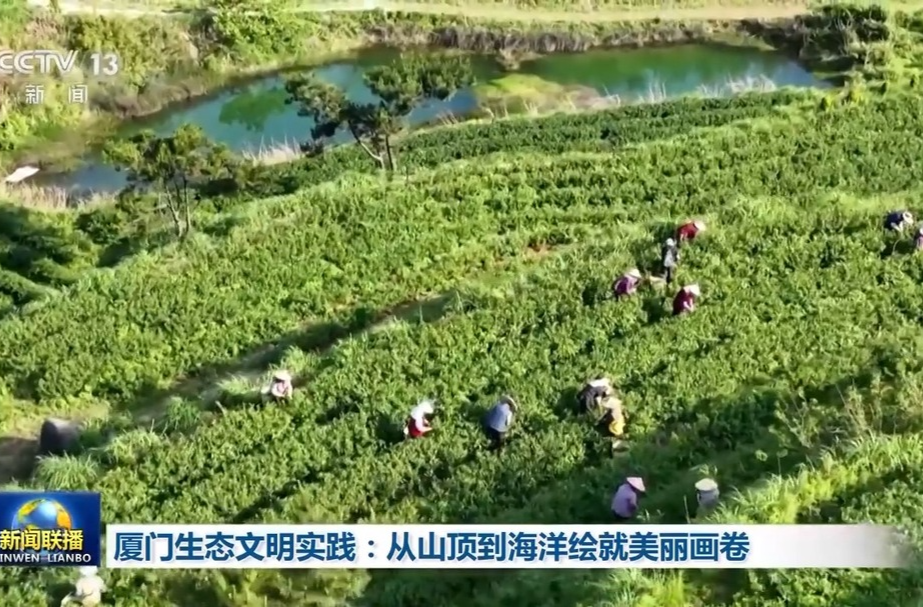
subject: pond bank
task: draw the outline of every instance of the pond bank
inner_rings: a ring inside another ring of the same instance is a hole
[[[643,49],[549,54],[522,60],[514,73],[503,69],[493,56],[471,55],[471,62],[479,83],[472,89],[464,89],[445,102],[424,103],[409,115],[410,124],[417,127],[444,120],[464,119],[483,111],[501,110],[522,111],[514,105],[551,108],[571,101],[576,109],[612,104],[660,101],[685,95],[724,96],[748,90],[764,90],[780,87],[822,87],[826,85],[785,55],[752,49],[712,45],[689,45]],[[285,104],[283,76],[275,75],[223,91],[201,100],[174,107],[155,116],[133,122],[114,135],[125,137],[147,128],[160,135],[168,135],[185,122],[199,125],[210,139],[227,145],[233,152],[252,156],[267,151],[287,161],[300,142],[306,140],[313,124],[309,118],[298,117],[296,107]],[[352,100],[373,102],[374,98],[362,79],[367,68],[389,62],[400,55],[398,49],[382,48],[361,52],[351,60],[322,65],[312,70],[319,78],[344,90]],[[102,191],[118,190],[124,183],[124,176],[102,162],[98,155],[87,157],[84,165],[74,171],[39,174],[34,183],[68,189]]]
[[[51,114],[39,132],[56,134],[53,145],[31,136],[31,145],[13,145],[14,149],[28,149],[12,158],[18,163],[43,162],[75,155],[85,143],[111,136],[113,119],[133,119],[153,114],[176,102],[187,102],[243,80],[297,65],[313,64],[333,58],[347,56],[372,46],[413,47],[426,46],[514,57],[561,52],[579,52],[594,49],[630,48],[737,39],[742,43],[759,44],[759,39],[748,36],[754,25],[741,21],[681,22],[677,21],[575,22],[532,22],[489,20],[425,14],[373,12],[265,14],[269,24],[258,32],[255,16],[228,15],[190,18],[144,18],[67,16],[63,18],[44,15],[42,19],[65,19],[59,29],[70,32],[76,24],[93,19],[93,26],[108,33],[100,38],[125,39],[123,64],[131,64],[131,72],[114,85],[99,86],[94,97],[97,102],[95,116],[62,118]],[[79,39],[69,33],[59,45],[80,49]],[[785,20],[775,21],[774,32],[785,31]],[[167,49],[159,38],[171,39]],[[79,139],[66,134],[80,132]],[[170,61],[158,55],[173,55]]]

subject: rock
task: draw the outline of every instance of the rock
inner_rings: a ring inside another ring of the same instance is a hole
[[[45,421],[42,426],[40,431],[39,446],[39,455],[63,455],[75,447],[79,438],[80,433],[78,424],[66,420],[51,418]]]

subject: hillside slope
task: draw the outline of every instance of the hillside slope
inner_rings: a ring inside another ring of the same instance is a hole
[[[622,474],[635,472],[648,478],[647,521],[683,522],[693,481],[706,472],[718,477],[728,497],[716,520],[911,522],[919,513],[906,496],[919,491],[923,420],[917,405],[923,373],[923,259],[880,231],[882,214],[919,200],[923,98],[897,95],[778,111],[764,98],[678,104],[434,132],[430,154],[442,161],[391,181],[351,171],[300,192],[243,209],[227,237],[201,239],[185,250],[164,251],[88,279],[28,315],[0,321],[0,371],[8,391],[75,410],[104,398],[128,415],[145,393],[211,361],[230,376],[205,400],[175,400],[153,433],[118,415],[86,438],[87,454],[43,461],[35,485],[103,491],[106,521],[388,521],[607,522],[607,500]],[[919,598],[919,578],[901,572],[649,574],[586,572],[427,573],[373,572],[136,573],[108,572],[115,604],[131,607],[305,605],[325,595],[332,604],[465,606],[571,605],[908,605]],[[702,216],[712,228],[686,250],[678,282],[702,285],[701,308],[686,319],[669,317],[669,290],[645,289],[631,301],[612,302],[607,291],[613,276],[631,266],[654,269],[658,244],[678,221]],[[632,451],[616,459],[587,420],[574,412],[573,393],[586,378],[602,371],[617,380],[628,407]],[[516,393],[524,408],[512,442],[500,458],[487,453],[477,425],[482,411],[505,391]],[[39,605],[64,574],[8,570],[0,578],[3,604]],[[256,408],[248,404],[270,368],[290,368],[304,382],[289,407]],[[439,431],[424,441],[401,443],[399,425],[415,399],[430,395],[440,399]],[[694,127],[660,133],[657,121],[679,108]],[[632,124],[650,128],[623,147],[609,142],[632,134]],[[488,143],[505,137],[521,149],[502,152]],[[547,129],[541,144],[521,145],[535,129]],[[262,344],[246,365],[234,359]],[[734,111],[740,120],[705,119]],[[119,431],[113,443],[103,443],[104,431]]]

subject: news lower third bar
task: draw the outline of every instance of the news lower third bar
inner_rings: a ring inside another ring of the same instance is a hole
[[[799,569],[822,568],[901,568],[908,563],[901,534],[891,527],[866,525],[468,525],[108,525],[106,536],[106,563],[109,568],[180,569],[432,569],[531,569]]]

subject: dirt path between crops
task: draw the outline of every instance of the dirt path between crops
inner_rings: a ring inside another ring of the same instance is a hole
[[[769,19],[790,17],[806,12],[808,2],[793,2],[789,4],[744,6],[715,6],[696,8],[678,8],[575,12],[571,11],[535,10],[520,10],[510,7],[497,7],[474,5],[461,6],[407,2],[386,2],[367,1],[315,5],[283,9],[294,13],[345,11],[382,10],[388,12],[401,12],[448,15],[476,18],[518,21],[567,21],[571,22],[636,21],[657,19],[690,21],[707,20]],[[167,16],[186,12],[179,9],[160,9],[127,5],[115,6],[88,5],[74,0],[60,2],[60,11],[66,14],[85,13],[117,15],[136,17],[156,15]],[[50,0],[29,0],[30,5],[39,8],[50,8]]]

